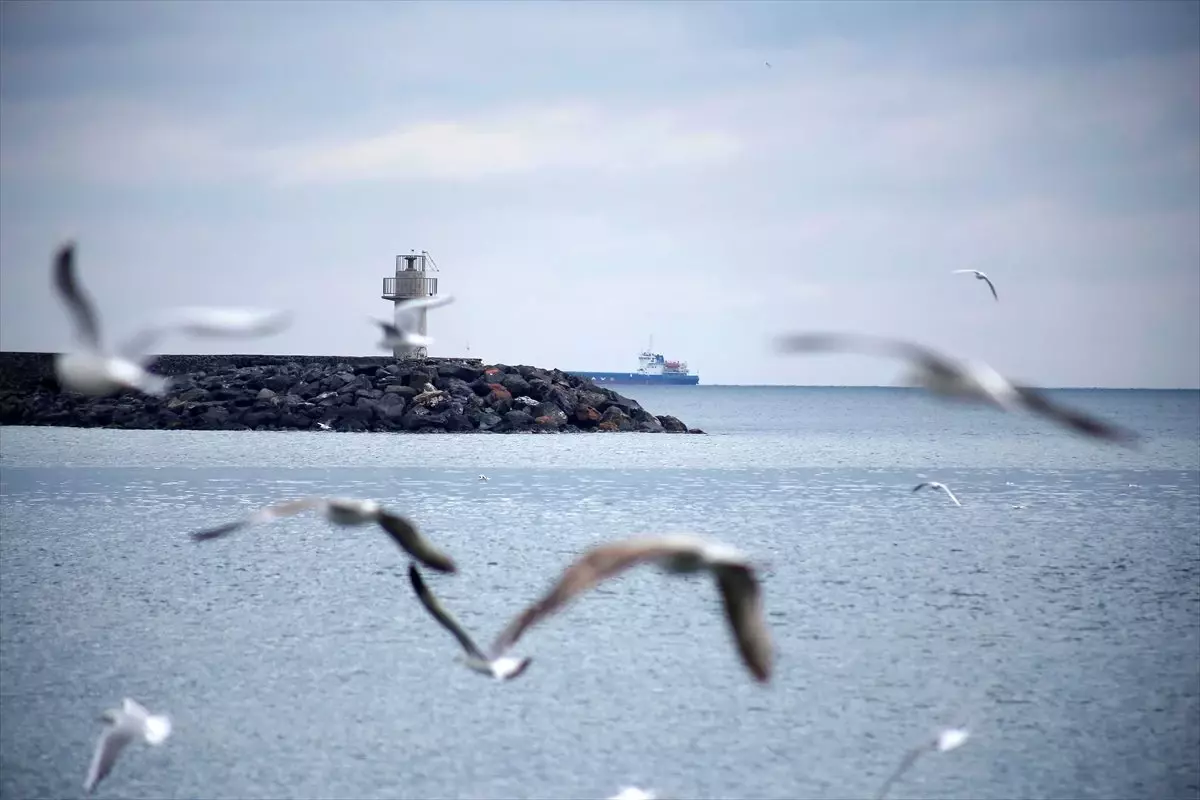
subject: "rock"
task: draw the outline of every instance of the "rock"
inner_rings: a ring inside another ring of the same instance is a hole
[[[533,417],[528,412],[521,410],[513,410],[503,414],[505,428],[514,431],[526,430],[533,424]]]
[[[618,406],[612,405],[605,410],[601,416],[601,424],[597,427],[601,427],[607,424],[614,426],[613,429],[620,431],[630,431],[634,429],[634,423]]]
[[[575,423],[582,428],[588,428],[596,426],[601,420],[601,415],[594,407],[586,405],[580,405],[575,409],[574,416]]]
[[[347,359],[293,356],[160,356],[151,368],[172,378],[166,398],[153,398],[129,390],[98,398],[61,390],[54,376],[52,354],[0,353],[0,424],[50,425],[158,429],[236,430],[306,430],[319,420],[343,431],[385,431],[515,433],[689,430],[675,417],[655,417],[629,398],[566,373],[529,366],[486,365],[464,360],[422,359],[400,362],[384,356]]]
[[[686,433],[688,430],[686,425],[675,417],[668,415],[658,416],[657,419],[665,431],[669,433]]]

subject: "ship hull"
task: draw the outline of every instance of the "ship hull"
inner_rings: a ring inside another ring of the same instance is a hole
[[[590,379],[599,384],[640,385],[698,385],[700,376],[692,374],[645,374],[625,372],[588,372],[567,370],[568,374]]]

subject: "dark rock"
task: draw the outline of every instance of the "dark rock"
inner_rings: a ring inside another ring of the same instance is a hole
[[[154,429],[265,430],[305,430],[320,420],[345,431],[496,432],[574,432],[599,430],[680,431],[688,429],[675,417],[654,417],[636,402],[586,380],[565,373],[528,366],[486,365],[470,360],[419,359],[399,362],[386,356],[345,359],[298,356],[159,356],[150,368],[171,378],[167,398],[153,398],[130,390],[99,398],[61,390],[53,373],[53,353],[0,353],[0,424],[95,426]],[[412,402],[428,383],[436,388],[419,403]]]
[[[658,416],[657,419],[667,433],[686,433],[688,430],[686,425],[675,417],[668,415]]]
[[[607,424],[611,424],[615,426],[615,430],[622,431],[629,431],[634,429],[634,423],[619,407],[612,405],[607,408],[601,416],[601,422],[599,427]]]
[[[533,418],[528,412],[520,410],[507,411],[503,416],[505,429],[515,431],[526,430],[533,424]]]

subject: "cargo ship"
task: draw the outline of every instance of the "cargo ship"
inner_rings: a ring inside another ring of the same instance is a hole
[[[635,372],[593,372],[566,370],[569,374],[590,379],[599,384],[654,385],[698,385],[700,375],[690,373],[686,362],[665,359],[662,353],[655,353],[648,349],[638,355],[639,367]]]

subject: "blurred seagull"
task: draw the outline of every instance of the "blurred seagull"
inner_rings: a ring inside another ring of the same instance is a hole
[[[378,346],[388,350],[404,346],[428,346],[434,342],[432,338],[418,332],[420,320],[417,310],[434,308],[454,302],[453,296],[434,297],[418,298],[405,301],[396,308],[394,323],[373,320],[383,330],[383,338]]]
[[[488,476],[481,474],[477,477],[479,481],[488,481],[490,480]]]
[[[982,280],[986,282],[990,289],[996,301],[998,302],[998,296],[995,287],[986,274],[982,271],[970,269],[953,270],[953,274],[973,274],[977,280]]]
[[[531,661],[529,657],[522,658],[504,657],[490,658],[482,652],[453,616],[448,613],[428,588],[415,565],[410,563],[409,576],[412,587],[426,610],[445,628],[454,636],[463,648],[466,655],[457,657],[471,670],[494,678],[499,681],[507,681],[517,677],[523,673]]]
[[[98,742],[84,784],[85,793],[90,794],[99,782],[108,775],[121,751],[133,740],[140,737],[151,745],[161,745],[171,734],[171,723],[166,715],[152,715],[136,701],[126,698],[123,702],[123,709],[106,710],[100,717],[107,725]]]
[[[658,800],[658,795],[651,790],[645,790],[638,787],[624,787],[615,795],[611,796],[608,800]]]
[[[155,396],[165,395],[170,378],[148,372],[146,366],[155,359],[149,352],[158,339],[171,330],[200,336],[243,335],[266,335],[280,330],[288,324],[290,317],[286,312],[223,308],[184,308],[165,312],[158,320],[136,334],[113,353],[104,346],[94,305],[77,280],[74,261],[75,243],[69,242],[59,248],[54,259],[54,285],[74,319],[82,344],[82,349],[56,356],[55,369],[59,381],[66,388],[90,395],[103,396],[124,388],[133,389]]]
[[[948,752],[961,746],[967,741],[970,735],[968,729],[955,727],[941,729],[933,739],[922,743],[907,753],[896,770],[889,776],[876,795],[876,800],[883,800],[892,784],[911,767],[924,752]]]
[[[961,504],[950,489],[940,482],[923,482],[912,488],[914,493],[923,488],[927,487],[933,490],[939,489],[945,492],[954,503],[957,506],[961,506]]]
[[[1043,416],[1075,431],[1096,438],[1131,445],[1137,440],[1137,434],[1052,401],[1039,390],[1015,384],[985,363],[977,361],[957,361],[926,347],[905,341],[861,334],[819,332],[783,335],[777,339],[777,347],[784,353],[803,353],[829,351],[850,351],[897,357],[907,360],[914,367],[910,379],[934,393],[946,397],[985,403],[1006,411],[1025,410]]]
[[[328,423],[323,421],[318,421],[316,424],[319,429],[326,431],[332,430],[332,426]]]
[[[214,528],[192,533],[192,540],[202,541],[221,537],[246,526],[270,521],[311,509],[316,509],[332,523],[347,527],[376,523],[407,553],[429,568],[446,573],[456,573],[456,566],[453,560],[430,544],[405,517],[385,511],[376,501],[335,498],[303,498],[266,507],[239,520]]]
[[[492,648],[493,655],[506,652],[528,628],[565,607],[576,597],[604,581],[640,564],[654,563],[670,574],[684,574],[707,571],[714,575],[722,597],[726,615],[742,659],[757,681],[769,682],[773,658],[770,637],[764,620],[759,583],[754,569],[743,554],[732,547],[689,535],[668,535],[620,540],[592,548],[568,567],[554,587],[540,599],[520,613],[497,638]]]

